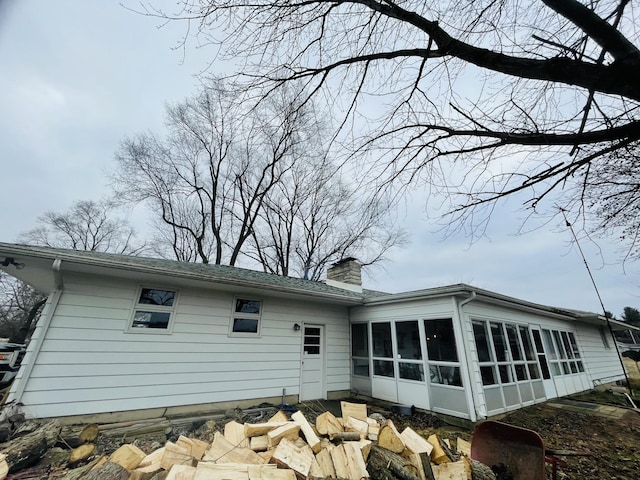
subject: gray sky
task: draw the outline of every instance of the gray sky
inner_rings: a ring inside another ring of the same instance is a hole
[[[185,28],[174,23],[159,29],[160,21],[130,12],[116,1],[56,0],[0,0],[0,158],[3,182],[0,191],[0,241],[15,242],[21,233],[35,226],[36,218],[47,210],[65,211],[77,200],[96,200],[108,194],[104,173],[113,166],[113,153],[124,136],[147,130],[161,131],[165,102],[179,101],[193,93],[198,83],[192,75],[205,68],[213,53],[190,42],[186,51],[175,49]],[[464,236],[444,239],[422,211],[423,200],[417,192],[399,216],[410,234],[411,245],[394,252],[388,262],[365,279],[365,287],[397,292],[463,282],[534,302],[600,312],[599,304],[578,251],[569,245],[570,233],[546,228],[516,237],[519,224],[515,208],[501,207],[493,218],[487,237],[471,245]],[[619,316],[624,306],[640,307],[640,264],[619,265],[616,239],[598,244],[582,243],[607,309]],[[175,4],[167,0],[156,0],[154,4]],[[124,4],[137,7],[140,3],[124,0]],[[212,72],[220,73],[220,64],[213,65]]]

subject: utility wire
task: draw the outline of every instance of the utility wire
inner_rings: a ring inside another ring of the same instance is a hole
[[[568,220],[564,209],[559,207],[558,207],[564,218],[566,227],[570,230],[581,257],[595,291],[607,324],[608,329],[611,335],[619,361],[623,371],[627,387],[629,390],[631,397],[633,397],[633,392],[621,354],[610,320],[609,315],[605,307],[601,296],[594,277],[587,261],[576,234],[571,224]]]

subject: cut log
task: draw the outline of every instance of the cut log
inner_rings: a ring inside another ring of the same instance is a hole
[[[165,450],[165,446],[155,450],[146,456],[140,463],[137,468],[138,469],[148,467],[152,465],[157,465],[155,466],[160,467],[161,459]]]
[[[95,444],[87,443],[79,446],[72,450],[69,456],[69,464],[73,465],[78,462],[86,459],[91,456],[94,452],[96,448]]]
[[[378,438],[378,444],[379,446],[395,453],[401,454],[405,449],[405,445],[401,437],[394,424],[391,420],[387,420],[385,426],[381,428]]]
[[[314,458],[313,454],[309,455],[306,451],[295,446],[293,442],[285,438],[283,438],[275,450],[272,457],[271,461],[276,463],[279,467],[292,469],[299,476],[303,478],[307,478]]]
[[[304,415],[301,411],[297,411],[291,415],[291,419],[295,422],[300,425],[300,429],[302,432],[308,445],[310,446],[314,453],[320,452],[322,448],[321,445],[320,440]]]
[[[269,439],[267,435],[261,435],[263,436],[258,436],[250,438],[250,446],[251,450],[258,452],[265,451],[269,448]]]
[[[339,433],[344,431],[344,428],[341,422],[340,423],[332,413],[327,411],[323,413],[316,418],[316,429],[320,435],[329,435]]]
[[[278,412],[271,417],[268,421],[269,423],[274,422],[285,422],[289,421],[289,419],[286,414],[281,410],[278,411]]]
[[[138,447],[132,444],[125,444],[120,447],[114,452],[111,455],[108,462],[118,464],[128,470],[132,470],[136,468],[147,455]]]
[[[358,440],[360,441],[349,442],[349,443],[354,445],[355,446],[361,451],[364,461],[366,462],[370,453],[371,448],[373,443],[369,440],[363,439]]]
[[[99,467],[92,470],[82,480],[128,480],[130,476],[129,471],[120,464],[109,461]]]
[[[322,473],[322,478],[335,478],[336,474],[331,455],[329,451],[323,448],[316,456],[316,460],[319,466]]]
[[[197,460],[201,460],[209,446],[207,442],[197,439],[193,439],[180,435],[176,442],[175,442],[177,446],[187,449],[189,455]]]
[[[185,465],[173,465],[167,474],[165,480],[193,480],[195,476],[196,471],[196,467]]]
[[[452,462],[451,458],[446,452],[445,448],[436,433],[428,437],[427,441],[434,447],[431,453],[431,461],[438,465],[440,464]]]
[[[232,421],[225,424],[224,431],[224,435],[227,440],[232,444],[244,448],[249,448],[249,440],[245,434],[245,430],[243,425],[235,421]]]
[[[496,475],[490,467],[476,460],[470,459],[472,480],[496,480]]]
[[[461,461],[444,463],[433,466],[433,472],[436,480],[471,480],[472,478],[471,466],[469,460],[464,457]]]
[[[371,418],[367,418],[368,428],[368,439],[373,441],[377,441],[378,439],[379,432],[381,427],[377,421],[375,419]]]
[[[3,451],[9,472],[14,472],[32,465],[38,462],[48,449],[54,446],[61,430],[61,426],[58,420],[54,420],[44,424],[39,428],[32,432],[12,440]]]
[[[261,423],[255,424],[245,423],[244,426],[245,433],[245,437],[249,437],[259,436],[267,434],[271,431],[282,426],[292,422],[268,422],[266,423]]]
[[[74,469],[70,471],[63,477],[62,476],[62,480],[75,480],[84,479],[87,473],[101,465],[106,463],[106,456],[102,455],[89,463],[89,464]]]
[[[411,453],[421,454],[424,453],[430,455],[434,447],[425,438],[421,436],[409,427],[406,427],[400,435],[400,436],[406,447]]]
[[[265,463],[264,459],[251,449],[245,448],[237,448],[229,442],[217,431],[213,442],[203,457],[204,461],[219,463],[237,463],[261,465]]]
[[[330,435],[330,440],[334,443],[341,443],[345,441],[358,441],[362,438],[359,432],[340,432],[336,433]]]
[[[365,479],[369,478],[369,474],[367,470],[366,465],[359,447],[350,442],[338,446],[331,451],[331,455],[337,478],[356,479]]]
[[[418,469],[407,459],[395,453],[378,446],[372,446],[368,461],[369,471],[383,471],[388,470],[397,478],[401,480],[420,480]]]
[[[471,443],[459,437],[458,437],[456,441],[456,445],[457,451],[461,454],[466,456],[466,457],[470,458],[471,447]]]
[[[163,454],[160,460],[160,466],[164,469],[168,471],[175,465],[181,465],[194,466],[196,462],[195,458],[192,456],[188,447],[182,446],[172,442],[167,442],[165,445]]]
[[[354,432],[358,432],[363,440],[364,439],[368,438],[368,433],[369,425],[365,420],[361,420],[357,418],[353,417],[346,417],[345,426],[345,431]]]
[[[331,457],[335,470],[337,478],[346,479],[350,478],[349,473],[348,460],[344,448],[340,448],[340,446],[336,446],[330,453]]]
[[[82,430],[79,435],[79,439],[81,443],[93,443],[98,437],[99,433],[99,429],[97,424],[90,424],[85,426]]]
[[[342,418],[347,420],[349,417],[353,417],[362,421],[366,422],[367,416],[367,404],[350,403],[345,401],[340,401],[341,406]]]
[[[269,447],[274,447],[278,445],[281,440],[285,438],[289,440],[294,441],[299,438],[299,434],[301,426],[296,423],[292,422],[283,425],[267,433],[268,438],[269,442]]]

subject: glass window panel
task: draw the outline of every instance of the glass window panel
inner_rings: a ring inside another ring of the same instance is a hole
[[[516,364],[518,365],[514,365],[514,368],[516,373],[516,377],[518,381],[527,380],[528,378],[526,370],[525,365],[521,364]]]
[[[395,323],[396,331],[396,339],[399,358],[406,359],[411,359],[418,360],[422,359],[418,321],[402,321]]]
[[[565,352],[566,352],[567,356],[567,358],[573,358],[573,352],[569,341],[568,332],[561,332],[561,336]]]
[[[244,318],[234,318],[233,323],[233,332],[240,333],[258,333],[258,323],[259,323],[258,319]]]
[[[543,349],[541,337],[540,332],[537,330],[532,330],[535,345],[537,353],[544,353],[544,349]]]
[[[353,375],[364,376],[369,377],[369,361],[362,359],[352,359],[352,369]]]
[[[510,367],[507,365],[499,365],[498,367],[501,383],[512,383],[513,381]]]
[[[519,330],[520,336],[524,350],[526,360],[535,360],[535,356],[533,346],[531,340],[530,334],[528,328],[524,326],[519,326]]]
[[[572,373],[578,373],[578,370],[575,362],[573,361],[569,363],[570,369]]]
[[[305,336],[304,341],[305,344],[310,345],[320,345],[320,337],[312,336]]]
[[[371,323],[373,346],[373,356],[378,357],[393,358],[391,327],[390,323],[386,322],[382,323]]]
[[[368,342],[368,331],[367,324],[363,323],[357,324],[352,324],[351,328],[352,336],[352,356],[369,357]]]
[[[138,303],[143,304],[165,306],[173,306],[175,295],[175,291],[162,290],[156,289],[142,288],[140,296]]]
[[[132,327],[137,328],[167,329],[171,314],[167,312],[135,311]]]
[[[575,336],[572,332],[568,333],[570,343],[574,358],[581,358],[580,355],[577,344]]]
[[[507,346],[501,324],[491,323],[490,327],[493,340],[497,361],[507,361],[508,359]]]
[[[522,351],[517,333],[516,326],[508,324],[506,326],[507,335],[512,356],[512,360],[523,360]]]
[[[529,363],[528,365],[529,375],[531,379],[539,379],[540,377],[540,373],[537,364],[533,363]]]
[[[481,366],[480,369],[483,385],[492,385],[497,383],[495,375],[494,367],[490,366]]]
[[[459,367],[455,367],[434,365],[429,365],[430,373],[430,379],[431,383],[442,384],[447,385],[462,386]]]
[[[238,313],[256,314],[260,314],[261,301],[255,300],[236,299],[236,303],[235,312]]]
[[[582,361],[578,361],[577,363],[577,367],[579,372],[583,372],[585,371],[584,368]]]
[[[490,347],[488,341],[487,335],[486,326],[485,322],[473,321],[473,328],[476,345],[476,347],[478,354],[478,360],[481,362],[488,362],[492,360],[490,352]]]
[[[568,362],[563,362],[561,363],[563,374],[567,374],[566,375],[570,374],[570,369],[568,365]]]
[[[320,347],[316,345],[304,345],[304,352],[308,354],[312,354],[316,355],[320,354]]]
[[[543,332],[543,337],[545,349],[550,359],[554,360],[558,358],[552,339],[550,331],[545,329]]]
[[[395,377],[394,369],[394,365],[392,361],[378,360],[373,360],[374,370],[374,375],[384,376],[389,377]]]
[[[544,379],[551,379],[548,363],[544,354],[540,355],[538,355],[538,359],[542,370],[542,374]]]
[[[560,337],[560,332],[559,332],[555,330],[552,332],[556,347],[557,347],[559,354],[559,358],[564,359],[568,358],[567,357],[566,353],[564,350],[562,345],[562,341]]]
[[[439,319],[437,320],[424,320],[427,345],[427,355],[430,360],[458,362],[455,337],[452,323],[452,319]]]
[[[424,372],[423,365],[414,363],[399,362],[398,366],[399,368],[399,376],[404,379],[420,381],[424,381]]]
[[[318,336],[320,336],[320,328],[316,327],[305,327],[305,335]]]
[[[551,364],[553,375],[559,376],[560,374],[561,376],[561,372],[559,364],[554,362],[554,363]]]

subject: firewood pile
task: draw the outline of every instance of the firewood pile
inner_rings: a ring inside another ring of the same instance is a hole
[[[73,449],[65,451],[67,467],[63,475],[54,477],[66,480],[293,480],[301,479],[400,480],[473,480],[496,479],[490,468],[470,459],[470,443],[459,438],[453,442],[433,434],[426,439],[408,427],[399,432],[393,422],[376,413],[368,417],[366,404],[341,402],[341,418],[327,411],[319,415],[311,423],[300,410],[289,416],[282,411],[260,423],[226,422],[223,431],[214,432],[212,443],[182,435],[147,454],[133,443],[124,444],[109,455],[96,455],[96,441],[101,431],[97,425],[86,426],[78,433]],[[55,420],[8,443],[0,455],[0,480],[35,478],[14,473],[31,464],[55,444],[62,434],[63,427]]]

